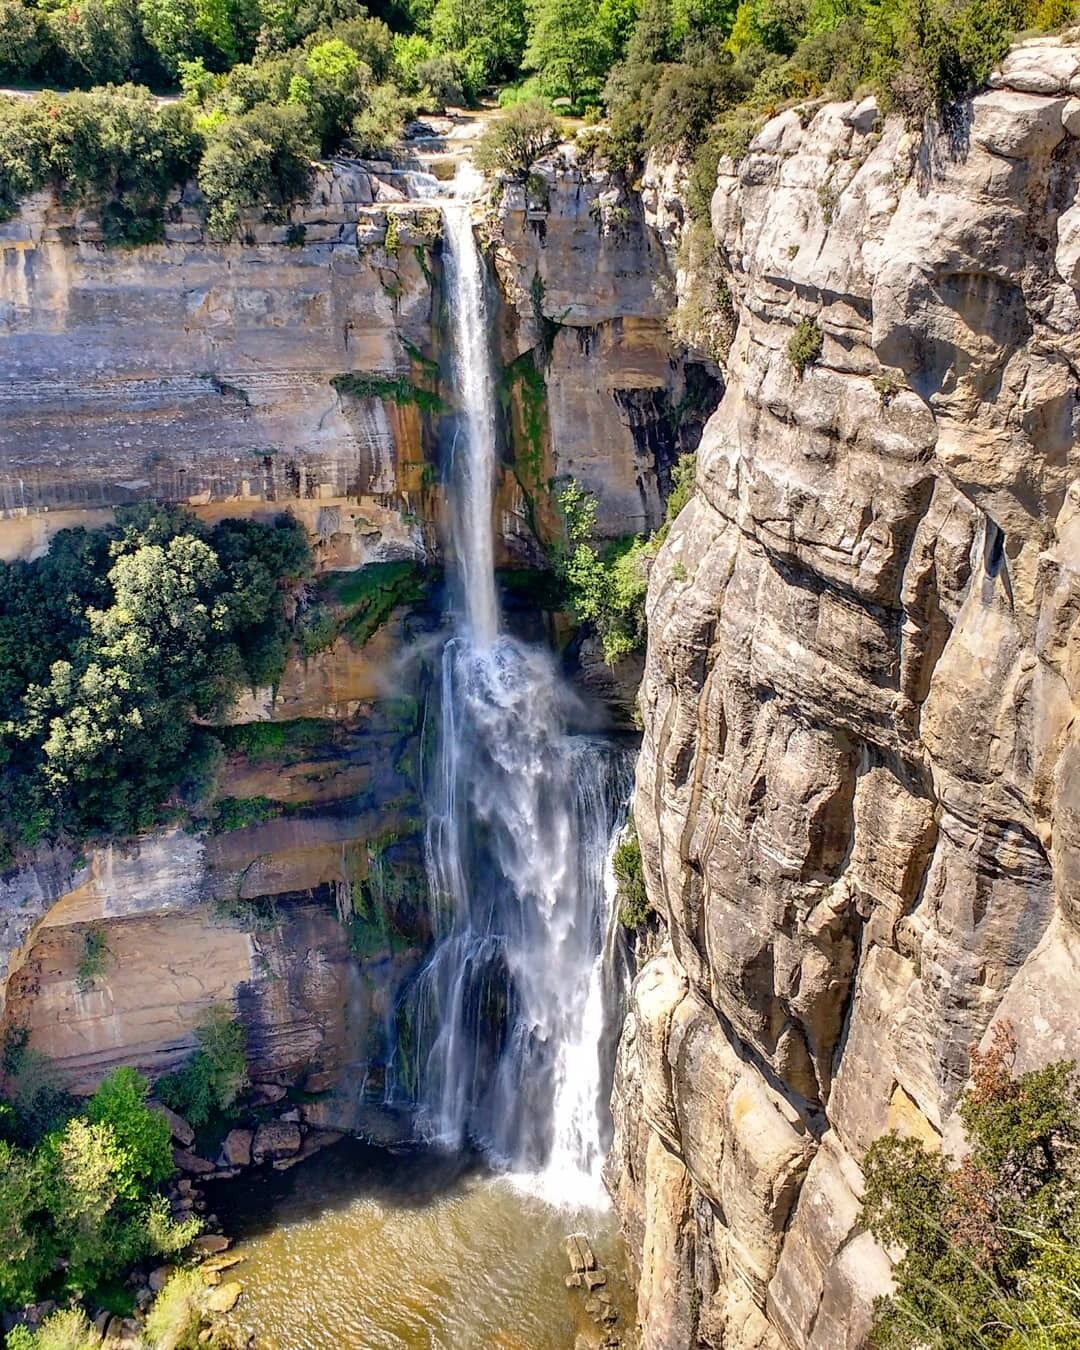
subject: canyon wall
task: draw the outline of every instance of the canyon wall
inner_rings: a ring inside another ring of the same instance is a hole
[[[955,1110],[969,1073],[969,1053],[997,1019],[1011,1019],[1020,1038],[1019,1069],[1075,1055],[1080,1027],[1080,408],[1080,47],[1046,38],[1019,46],[946,134],[908,130],[868,100],[783,112],[764,126],[743,162],[722,161],[711,213],[715,242],[738,317],[723,400],[704,431],[694,497],[673,526],[650,577],[648,654],[640,701],[645,733],[634,808],[651,897],[665,942],[637,976],[619,1050],[611,1183],[640,1267],[645,1347],[856,1347],[864,1344],[874,1295],[889,1289],[889,1262],[858,1224],[862,1158],[870,1141],[892,1127],[946,1149],[959,1144]],[[655,175],[654,206],[678,222],[670,176]],[[788,350],[797,331],[810,358],[801,373]]]
[[[324,1122],[364,1126],[391,1067],[395,1002],[431,938],[422,856],[421,739],[430,675],[427,653],[441,620],[445,498],[441,488],[454,414],[445,353],[440,215],[429,202],[409,199],[409,177],[387,164],[338,163],[319,168],[310,198],[281,223],[247,220],[243,242],[223,247],[207,239],[192,194],[175,195],[161,244],[128,250],[106,248],[93,211],[70,209],[41,193],[0,229],[0,558],[37,558],[61,528],[108,524],[118,506],[148,499],[182,503],[204,521],[291,511],[306,527],[318,572],[306,598],[332,610],[340,631],[321,651],[293,653],[278,688],[251,691],[233,712],[209,826],[165,829],[130,841],[45,846],[19,857],[0,878],[0,1010],[80,1093],[121,1062],[158,1074],[189,1055],[199,1019],[210,1005],[231,1000],[245,1020],[253,1079],[335,1094]],[[572,474],[599,494],[598,535],[617,536],[660,521],[670,466],[696,420],[676,413],[709,377],[688,370],[664,331],[663,260],[638,206],[609,215],[625,195],[562,160],[547,169],[543,197],[527,203],[510,190],[484,221],[498,259],[500,387],[508,444],[497,496],[498,544],[508,618],[531,636],[569,637],[565,621],[539,611],[526,574],[557,527],[550,486]],[[566,668],[625,720],[628,700],[586,642],[569,644]],[[88,935],[106,946],[92,979],[84,969]],[[380,623],[354,622],[376,594]]]

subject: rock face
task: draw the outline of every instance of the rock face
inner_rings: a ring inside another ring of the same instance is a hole
[[[971,101],[963,136],[921,138],[863,101],[774,117],[738,167],[722,161],[712,227],[738,314],[724,397],[701,442],[696,494],[672,529],[651,576],[636,815],[651,896],[669,940],[638,976],[619,1051],[611,1180],[641,1269],[640,1306],[647,1347],[857,1347],[864,1343],[873,1296],[889,1287],[889,1262],[857,1224],[863,1153],[890,1127],[950,1147],[972,1048],[997,1018],[1012,1018],[1020,1038],[1020,1068],[1075,1054],[1080,1018],[1080,521],[1078,237],[1077,49],[1047,39],[1013,52],[987,92]],[[787,345],[803,319],[821,332],[821,355],[798,375]]]
[[[246,694],[232,713],[233,724],[281,724],[260,750],[229,747],[216,795],[255,810],[201,831],[167,830],[108,847],[38,849],[0,877],[0,1027],[21,1026],[76,1092],[87,1092],[116,1064],[130,1063],[152,1075],[173,1070],[193,1051],[198,1021],[213,1003],[232,1003],[247,1029],[251,1077],[261,1092],[295,1086],[320,1094],[319,1123],[397,1138],[400,1123],[368,1119],[381,1096],[397,994],[422,957],[430,932],[422,860],[421,733],[429,670],[414,654],[438,626],[444,495],[439,486],[454,412],[440,317],[442,264],[439,212],[409,199],[390,166],[326,165],[286,226],[249,220],[244,242],[224,247],[205,238],[196,206],[178,194],[159,245],[123,251],[105,247],[97,219],[39,194],[0,229],[0,364],[8,378],[0,395],[0,559],[36,558],[61,528],[107,524],[117,506],[149,498],[184,503],[203,520],[291,511],[306,527],[322,581],[393,561],[422,563],[425,600],[396,607],[373,635],[290,660],[278,687]],[[639,212],[611,215],[618,196],[569,166],[552,170],[545,204],[504,204],[498,245],[499,325],[509,451],[496,498],[500,563],[534,564],[554,520],[549,482],[573,473],[601,496],[603,535],[619,535],[659,519],[668,468],[681,446],[674,413],[692,379],[666,336],[653,283],[662,259]],[[612,705],[625,693],[583,648],[567,660]],[[79,972],[89,932],[103,931],[106,956],[91,980]],[[508,617],[541,637],[546,616],[508,596]]]

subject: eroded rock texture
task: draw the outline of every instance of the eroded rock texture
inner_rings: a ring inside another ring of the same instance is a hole
[[[440,486],[454,427],[441,294],[442,258],[438,210],[406,197],[407,182],[388,165],[327,164],[287,225],[249,221],[243,242],[221,247],[206,238],[191,194],[177,195],[158,246],[108,249],[92,211],[74,212],[41,193],[0,230],[0,559],[37,557],[60,528],[107,523],[118,505],[147,498],[183,502],[204,520],[292,511],[307,529],[319,572],[339,574],[402,558],[425,564],[421,601],[398,605],[374,633],[291,658],[278,687],[250,692],[234,711],[232,722],[283,724],[255,753],[230,742],[208,828],[162,831],[107,847],[38,848],[0,876],[0,1031],[19,1025],[77,1092],[122,1061],[154,1074],[177,1065],[194,1047],[197,1022],[209,1004],[232,1000],[245,1018],[254,1078],[316,1089],[343,1086],[324,1123],[355,1125],[368,1097],[381,1099],[396,998],[431,936],[422,859],[421,742],[432,635],[438,627],[445,496]],[[687,375],[666,334],[653,280],[662,264],[638,209],[602,218],[603,182],[554,169],[546,203],[507,203],[498,262],[504,293],[492,295],[506,371],[500,385],[509,436],[495,504],[500,564],[534,564],[554,517],[549,483],[560,475],[580,475],[603,503],[602,534],[622,534],[659,519],[664,475],[679,448],[675,407],[686,400]],[[566,665],[601,701],[630,703],[594,650],[571,648]],[[506,596],[507,622],[539,641],[554,624],[529,588]],[[102,934],[108,953],[92,980],[79,979],[87,938]]]
[[[695,497],[674,526],[653,570],[636,815],[652,899],[666,926],[669,944],[639,973],[620,1048],[612,1180],[642,1271],[640,1303],[647,1347],[859,1347],[874,1295],[888,1287],[888,1261],[857,1225],[863,1151],[890,1126],[948,1145],[971,1051],[996,1017],[1016,1022],[1023,1066],[1076,1054],[1080,965],[1080,563],[1078,227],[1080,50],[1049,42],[1016,50],[952,139],[911,134],[866,101],[773,118],[739,167],[722,162],[712,225],[739,316],[724,399],[704,432]],[[786,348],[801,319],[818,325],[824,346],[800,379]]]

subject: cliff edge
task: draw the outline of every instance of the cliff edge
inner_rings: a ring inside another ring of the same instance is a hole
[[[1012,1019],[1020,1033],[1020,1069],[1076,1053],[1080,964],[1080,410],[1080,44],[1046,37],[1017,47],[948,135],[881,118],[873,100],[782,112],[766,125],[739,166],[723,160],[712,206],[713,234],[738,317],[723,400],[704,431],[695,496],[673,526],[651,576],[636,815],[652,902],[661,915],[668,942],[638,975],[619,1050],[611,1172],[621,1213],[641,1265],[640,1308],[647,1347],[855,1347],[864,1344],[874,1295],[889,1289],[890,1262],[858,1225],[862,1158],[871,1140],[892,1127],[947,1148],[956,1144],[955,1106],[968,1078],[969,1053],[997,1019]]]

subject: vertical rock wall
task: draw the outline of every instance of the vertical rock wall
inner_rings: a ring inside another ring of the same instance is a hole
[[[723,162],[713,205],[713,232],[739,317],[725,395],[702,440],[696,494],[673,527],[652,574],[636,816],[651,897],[665,924],[668,945],[638,975],[619,1053],[612,1182],[642,1270],[640,1297],[646,1347],[855,1347],[864,1343],[873,1295],[888,1288],[889,1262],[857,1225],[863,1152],[878,1134],[895,1127],[935,1146],[956,1144],[955,1107],[968,1075],[969,1052],[996,1018],[1012,1018],[1020,1035],[1020,1068],[1075,1054],[1080,1026],[1080,424],[1080,48],[1049,40],[1017,48],[950,137],[913,134],[866,102],[785,112],[768,123],[739,167]],[[803,320],[821,333],[821,354],[798,375],[787,346]]]

